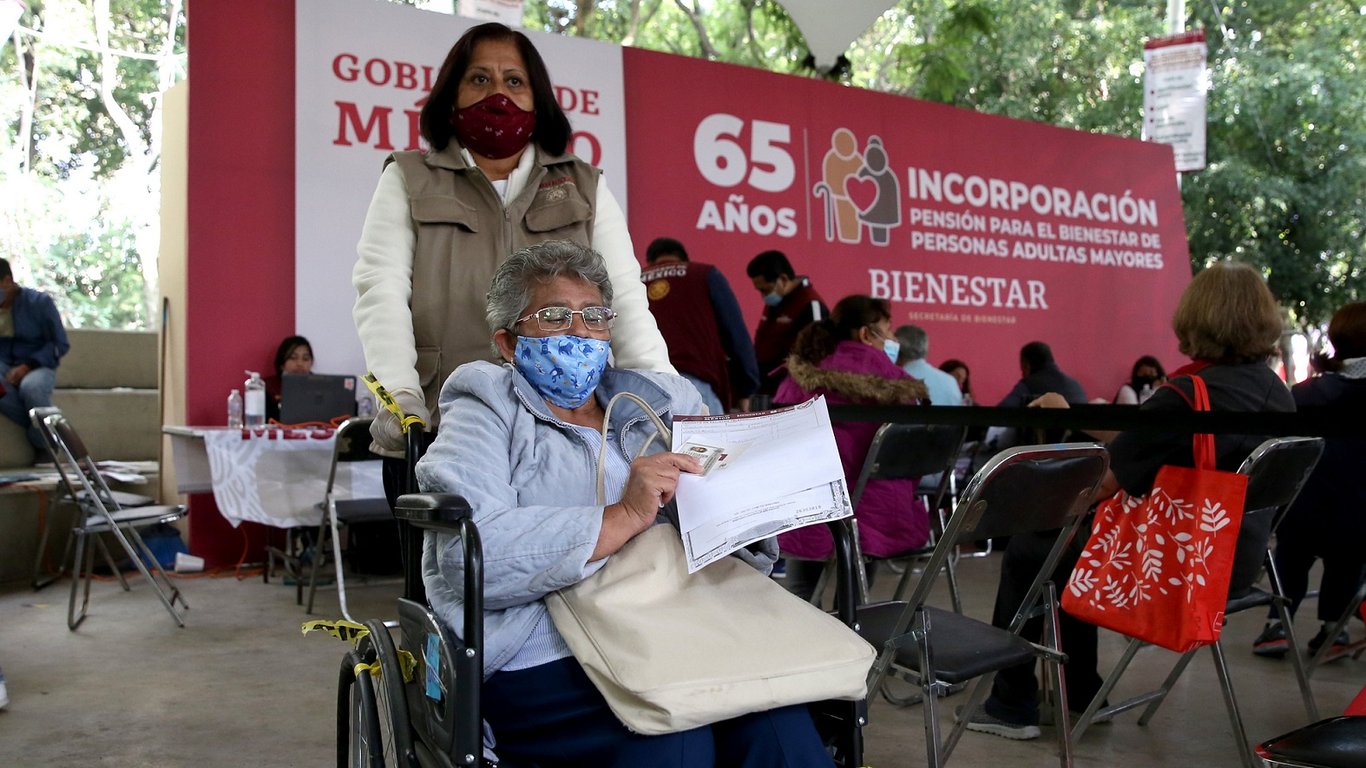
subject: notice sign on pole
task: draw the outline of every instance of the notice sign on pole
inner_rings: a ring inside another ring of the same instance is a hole
[[[523,0],[458,0],[457,11],[459,15],[471,18],[477,19],[481,22],[498,22],[514,28],[522,26],[523,10]]]
[[[1143,140],[1171,145],[1174,149],[1176,170],[1182,172],[1202,170],[1206,164],[1206,96],[1208,89],[1207,48],[1203,30],[1154,39],[1144,45],[1145,84]]]

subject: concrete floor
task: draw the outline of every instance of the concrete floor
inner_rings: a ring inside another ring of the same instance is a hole
[[[37,593],[18,583],[0,589],[0,666],[5,670],[11,703],[0,715],[0,766],[321,766],[334,762],[334,689],[343,644],[329,636],[300,634],[303,610],[294,604],[294,589],[255,577],[241,581],[228,577],[179,578],[191,609],[184,629],[177,628],[144,583],[126,595],[112,582],[95,585],[90,616],[77,632],[66,631],[66,580]],[[1237,766],[1237,754],[1208,653],[1199,656],[1153,722],[1140,728],[1134,712],[1090,731],[1076,748],[1076,765]],[[1251,738],[1260,741],[1307,723],[1288,662],[1255,658],[1247,651],[1261,624],[1261,616],[1237,615],[1225,632],[1231,667]],[[866,734],[867,764],[879,768],[925,764],[921,708],[900,709],[876,700]],[[1045,728],[1042,740],[1018,743],[982,734],[967,734],[951,760],[954,765],[1056,766],[1051,729]],[[1366,681],[1366,662],[1347,659],[1319,669],[1312,683],[1323,717],[1339,713]],[[988,606],[994,592],[999,558],[965,560],[960,570],[969,614]],[[349,591],[355,616],[389,615],[398,585],[359,586]],[[1174,656],[1159,649],[1145,649],[1137,659],[1120,693],[1164,677]],[[1102,632],[1102,663],[1112,662],[1123,646],[1117,637]],[[1305,638],[1313,634],[1311,603],[1298,627]],[[325,593],[322,616],[336,615],[335,593]],[[876,591],[890,590],[893,579],[882,578]],[[946,699],[945,713],[966,696]]]

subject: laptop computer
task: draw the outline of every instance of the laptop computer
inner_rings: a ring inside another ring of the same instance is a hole
[[[294,424],[316,421],[326,422],[338,416],[353,416],[356,412],[356,376],[350,375],[301,374],[287,374],[282,376],[280,421],[286,424]]]

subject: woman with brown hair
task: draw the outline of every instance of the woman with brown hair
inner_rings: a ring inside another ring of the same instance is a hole
[[[1289,390],[1267,363],[1276,352],[1283,325],[1281,311],[1260,274],[1249,265],[1219,261],[1196,275],[1183,293],[1171,321],[1181,351],[1192,361],[1170,374],[1169,381],[1138,407],[1145,411],[1192,411],[1194,392],[1191,376],[1200,376],[1207,386],[1212,411],[1287,412],[1296,410]],[[1091,434],[1109,444],[1110,467],[1094,500],[1104,500],[1122,488],[1132,496],[1147,495],[1161,466],[1193,467],[1192,439],[1189,432],[1134,431],[1117,433],[1092,430]],[[1038,686],[1032,663],[999,672],[983,710],[973,715],[967,729],[1014,739],[1038,738]],[[1097,671],[1097,628],[1062,611],[1060,627],[1069,705],[1082,710],[1098,691],[1102,681]],[[1038,537],[1013,537],[1005,551],[993,619],[995,626],[1009,626],[1047,552]],[[1216,434],[1216,468],[1232,472],[1266,438],[1254,435]],[[1065,584],[1088,537],[1083,529],[1053,575],[1054,583]],[[1051,392],[1030,403],[1031,407],[1069,407],[1061,396]],[[1026,636],[1041,631],[1041,618],[1026,625]]]

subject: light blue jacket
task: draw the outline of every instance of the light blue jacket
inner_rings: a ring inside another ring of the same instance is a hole
[[[587,562],[599,538],[604,508],[596,503],[596,455],[574,428],[555,418],[531,385],[510,365],[475,362],[460,366],[445,383],[440,394],[441,427],[435,441],[417,467],[418,485],[426,492],[457,493],[469,501],[483,542],[485,577],[484,677],[496,672],[519,651],[540,619],[549,619],[542,598],[552,591],[580,582],[603,564]],[[611,396],[626,390],[643,398],[668,426],[674,413],[700,413],[700,396],[688,381],[672,374],[608,368],[594,396],[605,407]],[[462,553],[458,542],[448,535],[427,535],[422,564],[428,599],[437,615],[463,638]],[[636,403],[623,399],[613,408],[610,425],[618,438],[607,449],[616,450],[629,462],[657,429]],[[766,573],[777,555],[776,541],[769,540],[736,554]],[[646,453],[668,450],[669,441],[657,437]]]
[[[930,403],[934,405],[961,406],[963,402],[963,396],[956,379],[950,374],[936,368],[923,358],[907,362],[902,368],[913,377],[924,382],[928,390]]]

